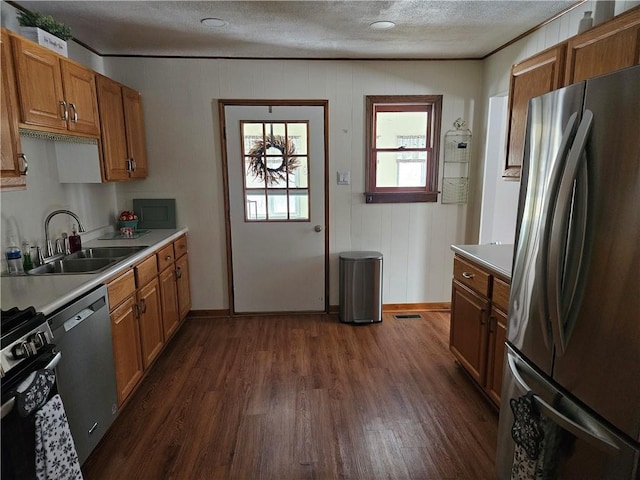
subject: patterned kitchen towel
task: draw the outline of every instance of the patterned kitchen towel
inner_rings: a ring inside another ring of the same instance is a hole
[[[61,398],[57,393],[39,410],[35,414],[36,439],[35,443],[36,457],[36,479],[41,480],[83,480],[82,473]]]
[[[18,412],[22,417],[26,417],[43,406],[46,402],[51,389],[55,383],[56,378],[54,371],[47,369],[42,369],[34,372],[17,388],[16,399],[16,405]]]
[[[510,404],[514,417],[514,423],[512,429],[512,437],[515,443],[514,456],[511,475],[511,480],[555,480],[557,476],[558,446],[561,433],[560,427],[549,419],[539,411],[535,403],[532,391],[519,398],[510,400]]]

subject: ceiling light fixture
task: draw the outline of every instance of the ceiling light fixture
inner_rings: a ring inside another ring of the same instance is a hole
[[[217,18],[204,18],[200,20],[202,24],[209,27],[223,27],[227,25],[227,22],[221,19]]]
[[[393,28],[397,25],[393,22],[389,21],[378,21],[370,24],[370,28],[372,29],[379,30],[384,30]]]

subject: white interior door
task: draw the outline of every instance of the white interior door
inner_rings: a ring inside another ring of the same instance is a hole
[[[325,157],[325,106],[271,106],[225,105],[226,153],[232,268],[232,297],[234,313],[283,312],[320,312],[326,309]]]

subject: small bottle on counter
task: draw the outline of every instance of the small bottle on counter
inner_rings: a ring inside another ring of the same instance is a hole
[[[81,239],[80,235],[77,234],[77,228],[75,224],[74,224],[72,228],[72,235],[68,237],[69,245],[70,252],[73,253],[78,251],[82,249],[81,243]]]
[[[6,250],[5,254],[7,262],[7,270],[9,274],[16,275],[24,273],[22,257],[22,252],[18,246],[18,242],[13,238],[10,239],[10,246]]]
[[[33,267],[33,263],[31,257],[31,249],[29,243],[30,242],[24,241],[22,244],[23,267],[23,269],[26,272],[32,269]]]

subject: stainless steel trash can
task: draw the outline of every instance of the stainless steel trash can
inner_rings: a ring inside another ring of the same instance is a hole
[[[352,251],[339,253],[339,262],[340,287],[339,296],[339,317],[341,322],[348,323],[370,323],[382,321],[382,264],[383,258],[382,253],[374,251]]]

